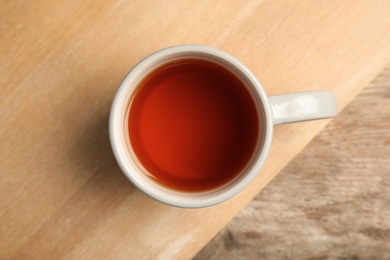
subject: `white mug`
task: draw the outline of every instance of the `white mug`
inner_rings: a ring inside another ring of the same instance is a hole
[[[116,159],[122,171],[135,186],[151,197],[161,202],[174,206],[188,208],[194,208],[205,207],[217,204],[232,197],[244,189],[260,172],[269,152],[272,140],[274,125],[317,119],[333,117],[337,115],[337,105],[334,93],[327,91],[314,91],[277,95],[268,97],[261,85],[252,72],[238,60],[225,52],[209,47],[197,45],[179,45],[160,50],[145,58],[132,69],[122,82],[116,94],[111,108],[109,126],[110,142]],[[228,183],[213,190],[201,192],[183,192],[164,187],[146,176],[144,169],[137,159],[130,142],[127,127],[127,115],[132,97],[137,89],[137,85],[143,77],[164,62],[175,59],[179,59],[184,57],[190,57],[206,59],[225,67],[238,76],[252,94],[260,115],[260,137],[252,159],[238,176]]]

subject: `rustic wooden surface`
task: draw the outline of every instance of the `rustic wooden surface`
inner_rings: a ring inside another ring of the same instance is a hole
[[[222,230],[194,259],[202,259],[379,259],[390,259],[390,64],[362,93],[343,110],[341,114],[326,127],[297,157]]]
[[[192,257],[296,155],[330,120],[326,120],[280,126],[275,130],[274,140],[268,160],[258,178],[236,197],[218,206],[196,210],[177,209],[155,202],[133,187],[121,173],[112,155],[108,140],[107,125],[109,108],[117,87],[129,69],[142,58],[153,51],[171,45],[189,43],[209,45],[226,51],[243,61],[261,80],[268,94],[321,89],[335,91],[341,110],[390,62],[390,1],[218,1],[212,4],[208,1],[182,1],[173,5],[163,1],[46,1],[42,0],[26,1],[17,0],[0,2],[0,123],[0,259],[74,259],[185,258]]]

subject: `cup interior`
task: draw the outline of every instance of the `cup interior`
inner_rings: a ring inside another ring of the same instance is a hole
[[[157,200],[170,205],[179,207],[192,208],[204,207],[217,204],[234,196],[246,187],[258,174],[265,160],[269,150],[272,138],[272,132],[273,128],[271,114],[265,92],[251,71],[235,58],[219,50],[208,47],[195,45],[182,45],[172,47],[158,51],[145,58],[132,69],[123,81],[115,96],[111,110],[110,117],[110,139],[114,154],[119,165],[126,176],[141,190],[148,195]],[[240,78],[251,94],[258,109],[259,131],[259,135],[255,150],[250,161],[239,175],[229,182],[214,189],[200,192],[190,192],[174,190],[161,185],[148,176],[150,174],[140,162],[131,145],[128,130],[128,116],[132,99],[137,90],[137,86],[142,79],[157,67],[168,61],[183,58],[197,58],[206,59],[222,66],[234,73],[239,78]]]

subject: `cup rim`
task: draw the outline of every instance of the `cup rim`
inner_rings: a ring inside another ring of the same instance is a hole
[[[163,203],[173,206],[185,208],[197,208],[211,206],[222,202],[234,196],[244,189],[260,172],[269,152],[272,140],[273,130],[272,116],[267,96],[260,83],[252,72],[242,63],[234,57],[220,50],[211,47],[200,45],[178,45],[159,50],[151,54],[136,64],[126,76],[120,85],[115,95],[111,108],[109,119],[109,136],[112,149],[117,162],[125,176],[139,189],[149,196]],[[136,90],[135,86],[137,81],[141,78],[138,74],[144,75],[143,70],[148,71],[147,67],[154,63],[157,64],[168,57],[174,55],[183,54],[185,53],[200,54],[219,59],[237,69],[258,95],[257,106],[261,105],[263,116],[261,128],[266,133],[262,134],[262,150],[257,152],[256,158],[252,159],[253,165],[249,171],[234,185],[230,188],[202,193],[192,193],[178,192],[159,186],[151,180],[147,181],[144,175],[137,166],[127,149],[126,140],[126,136],[124,132],[124,121],[132,94]]]

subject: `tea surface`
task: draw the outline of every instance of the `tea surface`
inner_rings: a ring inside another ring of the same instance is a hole
[[[138,86],[138,90],[131,101],[128,124],[131,145],[138,159],[151,175],[154,180],[167,187],[182,191],[202,191],[212,189],[220,186],[235,178],[246,166],[253,155],[259,133],[259,120],[256,106],[251,95],[241,80],[225,68],[213,62],[201,59],[189,58],[167,62],[147,75]]]

